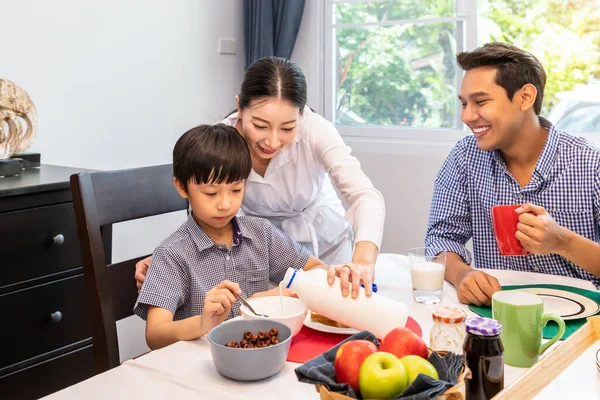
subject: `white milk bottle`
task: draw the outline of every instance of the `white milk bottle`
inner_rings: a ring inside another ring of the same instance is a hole
[[[379,294],[374,293],[368,298],[361,286],[358,298],[354,299],[349,295],[345,297],[341,294],[340,279],[336,277],[334,284],[330,286],[327,281],[327,271],[317,268],[307,271],[288,268],[282,283],[299,297],[308,309],[353,328],[359,330],[368,330],[382,340],[390,330],[399,327],[405,327],[408,315],[407,308],[404,304],[391,299]]]

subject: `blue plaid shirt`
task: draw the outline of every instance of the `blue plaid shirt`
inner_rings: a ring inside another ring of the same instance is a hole
[[[464,137],[452,150],[436,178],[425,245],[459,254],[467,264],[471,264],[471,255],[465,247],[467,240],[473,238],[474,266],[481,268],[516,270],[568,276],[591,281],[596,287],[600,287],[599,279],[558,254],[515,256],[501,256],[496,244],[491,219],[491,207],[496,205],[530,203],[544,207],[557,223],[580,235],[599,243],[600,239],[600,150],[582,138],[577,138],[557,129],[546,119],[540,117],[540,123],[549,133],[547,141],[533,172],[531,181],[522,188],[507,169],[504,160],[498,151],[480,151],[473,136]]]

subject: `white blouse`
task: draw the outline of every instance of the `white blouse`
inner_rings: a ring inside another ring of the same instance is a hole
[[[345,263],[351,260],[354,242],[369,241],[380,247],[384,228],[385,206],[383,197],[360,168],[360,164],[332,124],[306,106],[297,128],[295,139],[272,158],[263,177],[252,170],[247,182],[241,209],[245,215],[259,216],[268,219],[297,241],[302,243],[326,263],[333,264]],[[220,122],[234,127],[239,120],[235,112]],[[344,201],[346,211],[333,186],[332,182]]]

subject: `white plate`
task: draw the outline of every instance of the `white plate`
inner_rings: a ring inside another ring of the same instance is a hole
[[[311,312],[312,311],[308,310],[304,323],[304,325],[312,329],[319,331],[331,333],[342,334],[346,334],[351,335],[359,332],[358,330],[351,328],[343,328],[330,326],[316,322],[311,320]]]
[[[571,292],[557,289],[543,288],[521,288],[520,290],[536,294],[542,298],[544,303],[544,313],[553,313],[559,315],[565,320],[570,320],[584,318],[591,316],[599,311],[600,305],[593,300],[584,296]]]

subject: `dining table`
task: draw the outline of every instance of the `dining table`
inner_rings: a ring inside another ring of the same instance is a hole
[[[50,400],[75,399],[120,399],[131,398],[154,399],[220,399],[225,400],[270,399],[301,400],[320,399],[314,385],[298,382],[294,371],[300,364],[288,362],[280,372],[269,378],[260,381],[248,382],[235,381],[220,375],[213,364],[207,336],[195,340],[182,341],[124,362],[120,366],[47,396]],[[423,338],[427,344],[432,326],[432,310],[443,305],[463,308],[469,317],[476,315],[466,305],[459,303],[456,290],[448,281],[444,284],[441,304],[429,305],[417,303],[413,300],[410,267],[406,256],[398,254],[380,254],[375,269],[375,282],[378,287],[378,293],[403,303],[407,306],[409,316],[416,320],[421,327]],[[542,399],[559,399],[580,398],[600,399],[600,376],[591,363],[589,371],[583,366],[569,368],[535,397]],[[501,285],[554,284],[577,287],[589,290],[596,290],[591,282],[569,277],[508,270],[486,269],[485,271],[498,279]],[[505,365],[505,388],[527,370]],[[561,345],[560,341],[552,346]],[[599,341],[595,346],[600,347]]]

